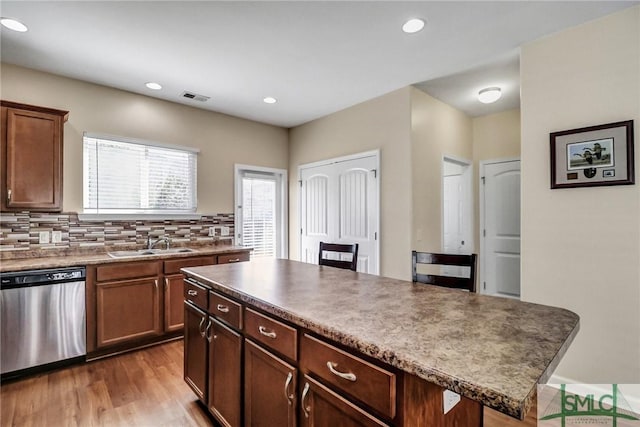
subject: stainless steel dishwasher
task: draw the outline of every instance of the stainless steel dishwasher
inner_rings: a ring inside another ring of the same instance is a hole
[[[48,368],[53,368],[85,359],[86,351],[85,275],[85,267],[75,267],[43,270],[36,270],[1,274],[0,287],[0,370],[3,379],[19,376]]]

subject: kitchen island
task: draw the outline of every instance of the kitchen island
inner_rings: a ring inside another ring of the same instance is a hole
[[[482,425],[482,405],[520,419],[524,418],[535,398],[536,384],[546,382],[578,332],[580,318],[568,310],[420,284],[287,260],[255,260],[244,264],[198,267],[183,269],[188,281],[207,290],[211,297],[227,299],[238,306],[238,320],[230,323],[209,304],[197,331],[206,339],[209,323],[231,326],[239,341],[244,337],[244,402],[240,402],[246,422],[253,407],[246,399],[256,393],[246,369],[251,366],[248,354],[271,349],[295,375],[298,365],[300,374],[278,386],[280,396],[284,387],[290,409],[289,419],[309,419],[309,383],[316,406],[333,396],[355,406],[372,425]],[[344,360],[350,356],[382,373],[382,379],[360,390],[352,389],[358,382],[345,373],[346,362],[335,364],[333,360],[322,361],[330,373],[322,372],[315,358],[327,356]],[[458,406],[467,408],[452,421],[456,408],[447,414],[442,413],[442,389],[452,390],[464,397]],[[215,380],[209,377],[201,397],[215,416]],[[185,332],[185,374],[189,377],[189,343],[198,337],[189,336],[187,325]],[[391,392],[391,402],[377,401],[376,389]],[[293,333],[289,347],[278,347],[274,342]],[[207,358],[212,375],[216,361],[212,351]],[[186,307],[196,304],[185,292]],[[459,421],[466,416],[471,417],[468,424]],[[218,337],[214,325],[213,346]],[[368,425],[360,420],[353,425]],[[276,337],[274,326],[281,328]]]

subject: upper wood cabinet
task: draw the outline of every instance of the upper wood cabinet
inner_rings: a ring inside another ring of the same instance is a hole
[[[54,109],[33,106],[5,101],[1,101],[1,163],[2,170],[1,181],[0,207],[2,211],[28,210],[53,212],[62,210],[63,127],[68,118],[68,112]]]

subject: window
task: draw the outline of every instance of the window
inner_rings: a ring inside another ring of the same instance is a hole
[[[286,171],[266,168],[236,165],[236,202],[237,210],[236,217],[237,243],[244,246],[253,247],[252,257],[276,257],[283,258],[287,257],[286,244],[286,202],[285,197]]]
[[[83,140],[83,194],[84,212],[97,214],[102,213],[193,213],[196,209],[196,167],[197,150],[185,147],[169,146],[117,137],[99,136],[85,133]]]

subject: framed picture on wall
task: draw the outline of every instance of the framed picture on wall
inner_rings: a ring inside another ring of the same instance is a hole
[[[634,140],[633,120],[619,122],[550,133],[551,175],[551,188],[567,188],[634,184]]]

